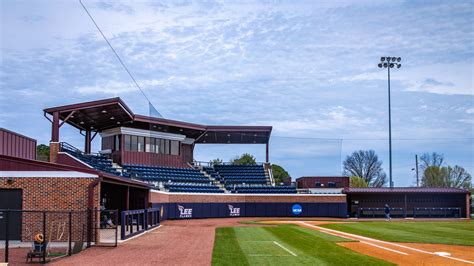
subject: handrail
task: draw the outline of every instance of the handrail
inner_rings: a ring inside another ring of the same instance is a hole
[[[87,154],[74,146],[66,142],[60,142],[60,151],[62,151],[69,150],[69,151],[77,153],[83,155],[89,155],[98,156],[102,156],[102,154],[98,153],[93,153]]]
[[[199,166],[210,167],[214,167],[214,165],[210,160],[209,162],[203,161],[198,161],[194,160],[192,163],[193,166]],[[239,165],[241,164],[235,164],[232,162],[223,162],[219,164],[216,165]],[[266,163],[262,162],[255,162],[257,163],[253,165],[262,166]],[[247,165],[240,165],[242,166],[246,166]]]

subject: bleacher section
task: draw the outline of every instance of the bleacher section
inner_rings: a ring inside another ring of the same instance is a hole
[[[118,170],[112,166],[112,160],[100,155],[96,154],[86,154],[81,151],[68,143],[62,142],[60,146],[60,151],[65,152],[92,167],[92,168],[116,175],[121,175],[121,172],[117,171]]]
[[[292,194],[297,193],[296,188],[292,186],[281,186],[261,185],[243,185],[241,184],[237,185],[229,185],[225,188],[233,193],[266,194]]]
[[[213,167],[203,167],[204,171],[224,185],[226,189],[232,193],[267,194],[273,194],[277,193],[288,194],[293,194],[297,192],[295,187],[283,186],[272,186],[267,178],[264,167],[261,165],[216,165]]]
[[[296,188],[288,186],[274,186],[270,185],[265,170],[262,165],[217,165],[213,167],[204,167],[203,171],[208,174],[211,178],[207,176],[198,169],[190,168],[176,168],[144,165],[138,164],[123,164],[121,170],[114,167],[111,160],[99,154],[86,154],[71,145],[65,143],[61,143],[60,150],[67,153],[90,166],[96,169],[112,174],[136,179],[153,185],[161,189],[165,189],[170,192],[205,193],[225,193],[224,189],[231,193],[268,194],[279,194],[277,193],[289,194],[297,193]]]
[[[224,193],[224,191],[214,185],[210,185],[205,183],[166,183],[165,182],[164,187],[168,189],[169,192],[181,192],[200,193]]]
[[[176,168],[153,166],[134,164],[124,164],[122,166],[125,172],[133,178],[138,179],[151,184],[157,185],[160,183],[171,192],[180,192],[203,193],[223,193],[224,191],[217,186],[213,184],[211,180],[198,170],[191,168]]]

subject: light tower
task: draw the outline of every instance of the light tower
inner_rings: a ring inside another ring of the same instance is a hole
[[[391,68],[395,68],[399,69],[401,66],[400,61],[401,63],[401,57],[381,57],[380,62],[378,65],[379,68],[385,68],[387,69],[388,77],[388,102],[389,124],[389,185],[391,189],[393,187],[392,174],[392,151],[391,130],[391,106],[390,85],[390,70]]]

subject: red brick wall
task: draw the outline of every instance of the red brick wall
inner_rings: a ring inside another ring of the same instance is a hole
[[[74,213],[72,217],[73,231],[72,238],[76,240],[84,238],[84,232],[86,220],[86,212],[88,205],[88,187],[96,178],[13,178],[13,182],[9,184],[6,178],[0,178],[0,188],[5,189],[22,189],[22,210],[47,211],[85,211],[78,213]],[[23,212],[22,217],[22,240],[27,241],[31,241],[34,234],[42,232],[43,217],[41,212]],[[68,213],[53,213],[49,212],[47,215],[47,238],[51,237],[51,241],[62,241],[68,238],[66,229],[62,239],[55,239],[51,232],[57,232],[59,226],[67,224],[68,220]],[[100,196],[100,184],[94,187],[94,208],[99,208]]]
[[[94,178],[14,178],[12,183],[8,185],[6,177],[0,180],[0,188],[9,189],[22,189],[23,199],[23,210],[47,210],[51,211],[58,210],[86,210],[88,207],[88,185],[96,179]],[[96,186],[94,193],[94,204],[97,209],[99,207],[100,186]]]

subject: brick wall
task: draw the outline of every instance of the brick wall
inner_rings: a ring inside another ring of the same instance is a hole
[[[22,217],[22,240],[27,241],[31,241],[34,234],[42,232],[43,220],[43,213],[40,211],[83,211],[73,213],[72,217],[73,231],[72,238],[75,240],[84,239],[84,232],[87,219],[86,211],[88,207],[88,187],[96,178],[62,178],[53,177],[49,178],[13,178],[11,183],[7,182],[7,178],[0,178],[0,188],[5,189],[22,189],[22,209],[37,212],[23,212]],[[57,232],[59,227],[66,226],[66,229],[61,239],[67,239],[68,213],[57,213],[47,212],[47,238],[51,237],[53,242],[55,240],[52,231]],[[100,185],[96,185],[94,189],[94,208],[99,208],[100,196]]]
[[[46,210],[50,211],[65,210],[86,210],[88,207],[88,187],[96,178],[13,178],[13,182],[10,184],[7,183],[7,178],[2,178],[0,181],[0,188],[7,189],[22,189],[23,199],[22,205],[24,210]],[[94,193],[94,204],[97,209],[99,206],[100,186],[96,186]]]

